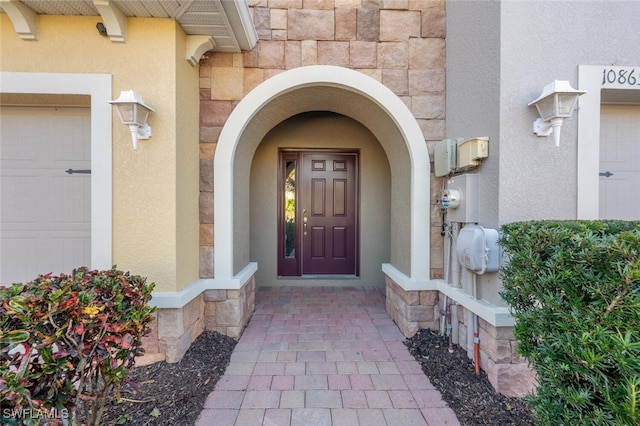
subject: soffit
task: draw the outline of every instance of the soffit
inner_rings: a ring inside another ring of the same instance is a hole
[[[255,44],[254,36],[255,30],[250,20],[247,6],[245,1],[206,0],[19,0],[0,0],[0,12],[7,12],[3,9],[4,4],[11,3],[26,7],[37,15],[101,16],[96,5],[101,3],[117,9],[126,17],[167,18],[176,19],[187,35],[210,36],[214,41],[213,51],[226,52],[238,52],[242,50],[250,50]]]

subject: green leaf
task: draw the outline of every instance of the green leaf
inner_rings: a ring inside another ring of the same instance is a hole
[[[30,334],[27,330],[12,330],[7,332],[0,331],[0,343],[5,344],[16,344],[25,342],[29,340]]]
[[[505,224],[500,242],[508,261],[500,271],[503,287],[502,295],[516,319],[514,335],[518,341],[518,352],[527,358],[537,374],[539,387],[529,399],[540,424],[579,424],[608,425],[629,424],[640,426],[638,403],[640,392],[640,317],[640,222],[606,221],[533,221]]]
[[[155,418],[159,417],[161,415],[160,410],[156,407],[151,411],[149,415]]]
[[[125,424],[129,421],[130,417],[127,415],[122,415],[116,419],[116,424],[119,425]]]
[[[16,295],[11,298],[8,302],[9,305],[11,309],[18,313],[24,313],[28,310],[26,308],[26,304],[27,300],[26,297],[21,295]]]

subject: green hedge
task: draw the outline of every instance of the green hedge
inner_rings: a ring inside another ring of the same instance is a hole
[[[538,376],[537,392],[528,398],[540,425],[640,425],[640,222],[602,221],[538,221],[507,224],[502,227],[501,245],[504,249],[507,261],[501,272],[504,289],[502,295],[516,318],[515,336],[519,343],[518,350],[531,364]]]
[[[63,420],[74,426],[84,419],[83,424],[100,425],[105,404],[119,388],[135,361],[135,356],[141,353],[142,338],[147,332],[155,309],[148,305],[154,284],[147,284],[146,279],[113,269],[105,271],[91,271],[80,267],[70,275],[44,275],[26,284],[15,284],[8,288],[0,287],[0,400],[2,404],[0,423],[35,425],[56,420]]]

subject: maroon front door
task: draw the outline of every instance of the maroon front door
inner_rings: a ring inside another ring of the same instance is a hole
[[[356,274],[356,219],[357,215],[356,194],[356,158],[355,154],[330,153],[302,153],[302,191],[301,204],[303,216],[303,245],[302,270],[303,274]]]
[[[280,247],[286,247],[286,239],[295,241],[295,250],[288,249],[289,257],[279,258],[279,275],[310,275],[325,274],[358,275],[358,154],[350,152],[301,151],[296,153],[288,152],[280,157],[287,159],[281,169],[290,177],[294,157],[296,166],[295,203],[295,222],[293,238],[281,232],[282,239]],[[287,221],[282,219],[280,229],[286,229]],[[287,204],[291,210],[291,201]],[[286,211],[281,217],[287,217]]]

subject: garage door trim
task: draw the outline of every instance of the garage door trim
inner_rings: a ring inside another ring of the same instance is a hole
[[[112,127],[112,109],[109,103],[112,93],[112,77],[108,74],[76,74],[0,72],[0,93],[49,94],[72,94],[89,95],[91,99],[91,195],[91,269],[109,269],[112,265]]]

